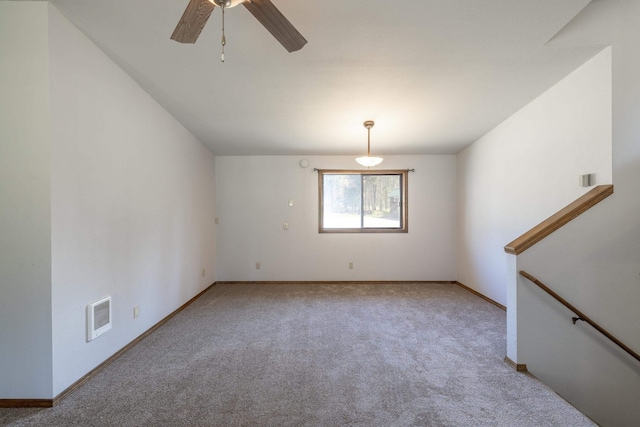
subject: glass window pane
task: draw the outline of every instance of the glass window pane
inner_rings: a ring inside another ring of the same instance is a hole
[[[342,175],[336,174],[325,174],[323,177],[323,227],[336,229],[347,228],[361,228],[361,175],[346,174]]]
[[[365,228],[401,228],[400,209],[400,175],[363,175],[363,224]]]
[[[319,232],[336,233],[407,233],[408,229],[406,217],[407,211],[407,171],[402,170],[372,171],[330,170],[325,171],[319,170],[319,207]]]

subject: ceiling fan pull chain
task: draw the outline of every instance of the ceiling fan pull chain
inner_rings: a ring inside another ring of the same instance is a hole
[[[223,2],[222,1],[220,6],[222,10],[222,37],[221,41],[222,49],[221,58],[221,62],[225,63],[225,57],[224,48],[226,44],[225,30],[224,23],[224,19],[225,3]]]

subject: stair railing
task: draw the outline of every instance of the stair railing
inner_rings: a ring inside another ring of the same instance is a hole
[[[591,319],[556,293],[535,277],[524,271],[520,271],[519,274],[535,284],[562,304],[575,314],[576,316],[571,318],[574,326],[578,320],[587,322],[589,324],[637,360],[640,361],[640,355],[634,351]]]

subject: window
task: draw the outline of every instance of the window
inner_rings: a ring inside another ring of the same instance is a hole
[[[370,232],[384,232],[388,233],[408,231],[407,216],[407,182],[408,170],[366,171],[324,170],[319,170],[319,232],[323,233],[338,232],[347,233]]]

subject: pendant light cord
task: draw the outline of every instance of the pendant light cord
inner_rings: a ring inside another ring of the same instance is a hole
[[[225,29],[224,22],[225,24],[225,18],[224,20],[225,14],[225,3],[223,0],[220,5],[220,6],[222,10],[222,37],[221,41],[222,49],[221,58],[221,62],[225,63],[225,57],[224,48],[226,44]]]

